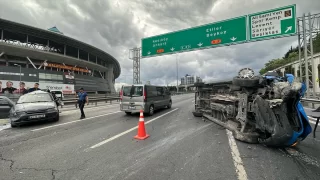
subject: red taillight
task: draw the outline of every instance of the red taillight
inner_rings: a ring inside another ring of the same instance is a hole
[[[121,89],[119,96],[120,94],[120,100],[122,100],[123,95],[123,91]]]
[[[146,101],[146,92],[147,91],[143,90],[143,96],[145,103]]]

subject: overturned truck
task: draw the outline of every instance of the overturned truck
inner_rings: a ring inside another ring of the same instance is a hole
[[[195,84],[196,88],[195,99],[195,108],[193,115],[197,117],[202,117],[212,121],[232,131],[235,138],[241,141],[252,143],[259,143],[271,146],[292,146],[305,139],[311,133],[312,129],[307,116],[300,101],[306,90],[306,86],[302,83],[294,82],[294,76],[286,73],[285,77],[280,77],[276,72],[270,72],[263,76],[256,76],[251,68],[244,68],[239,71],[238,75],[231,80],[211,83],[199,83]]]

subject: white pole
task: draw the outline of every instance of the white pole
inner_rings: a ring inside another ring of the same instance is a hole
[[[178,70],[179,72],[178,63],[178,59],[177,58],[178,54],[176,54],[176,61],[177,75],[177,94],[179,91],[179,84],[178,86],[179,79],[178,81],[179,77],[178,74],[179,74]]]

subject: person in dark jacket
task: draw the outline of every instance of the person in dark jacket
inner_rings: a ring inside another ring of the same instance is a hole
[[[34,88],[31,88],[27,91],[29,92],[38,91],[36,90],[41,90],[39,87],[39,83],[35,83],[34,86]]]
[[[89,102],[88,101],[88,97],[86,91],[85,93],[83,88],[80,88],[80,89],[77,95],[78,99],[79,108],[81,113],[81,115],[80,119],[84,119],[85,118],[84,109],[83,111],[85,103],[87,103],[87,106]]]
[[[2,93],[9,93],[11,94],[17,89],[11,86],[13,86],[13,83],[10,81],[9,80],[6,84],[7,87],[2,89]]]

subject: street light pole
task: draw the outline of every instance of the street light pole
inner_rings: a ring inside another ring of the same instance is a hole
[[[20,87],[21,83],[21,65],[15,64],[13,65],[18,66],[19,66],[20,72],[19,76],[20,80],[19,87],[19,93],[21,96],[21,91]]]
[[[178,80],[179,82],[178,77],[179,72],[177,71],[179,71],[178,64],[178,59],[177,58],[178,54],[176,54],[176,62],[177,76],[177,94],[179,91],[179,89]]]

